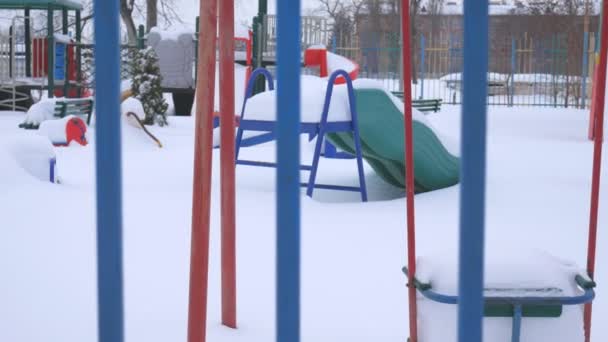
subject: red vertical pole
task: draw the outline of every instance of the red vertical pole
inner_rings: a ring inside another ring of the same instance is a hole
[[[408,271],[408,291],[409,313],[410,342],[417,342],[417,313],[416,290],[414,286],[414,279],[416,272],[416,241],[415,237],[414,174],[413,147],[412,97],[411,96],[411,72],[412,68],[411,64],[410,27],[410,9],[408,0],[402,0],[402,41],[404,97],[405,129],[406,189],[407,205],[407,243],[408,253],[407,257]]]
[[[197,105],[195,131],[195,145],[193,187],[192,222],[190,273],[188,325],[188,342],[206,342],[207,299],[209,252],[210,211],[213,135],[213,122],[216,46],[215,35],[206,34],[210,32],[216,32],[217,24],[217,0],[200,0],[200,23],[198,53],[198,75],[205,75],[205,77],[198,77],[197,82],[196,101]]]
[[[602,153],[605,99],[606,83],[606,77],[608,58],[608,15],[602,15],[602,23],[599,67],[597,71],[597,91],[596,89],[597,102],[595,108],[595,129],[593,170],[592,179],[591,204],[588,242],[587,269],[588,274],[593,280],[595,271],[598,217]],[[591,336],[592,304],[590,303],[585,306],[584,317],[585,338],[586,342],[590,342]],[[608,0],[603,0],[603,13],[608,13]]]
[[[222,324],[232,328],[236,328],[236,284],[235,207],[235,106],[234,57],[234,0],[221,0],[219,10],[220,84],[220,98],[221,162],[221,240]]]

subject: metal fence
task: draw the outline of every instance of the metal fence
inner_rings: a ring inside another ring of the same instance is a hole
[[[593,33],[585,34],[581,38],[566,34],[559,34],[542,38],[536,38],[526,34],[501,41],[491,41],[488,101],[489,105],[575,107],[586,108],[589,104],[592,76],[595,65],[596,40]],[[413,86],[413,97],[421,99],[442,99],[445,104],[461,104],[461,85],[463,60],[461,39],[453,36],[443,35],[428,38],[421,34],[415,41],[412,51],[414,75]],[[361,34],[357,39],[349,38],[349,44],[342,44],[343,39],[335,38],[328,44],[334,52],[347,57],[359,63],[361,67],[360,77],[381,80],[387,88],[393,91],[401,91],[401,50],[395,33],[381,35]]]

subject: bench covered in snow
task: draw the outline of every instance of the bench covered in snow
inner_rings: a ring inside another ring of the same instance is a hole
[[[71,115],[86,118],[87,125],[89,125],[94,107],[94,102],[92,98],[71,98],[69,99],[54,99],[44,100],[31,107],[25,121],[19,125],[20,128],[29,129],[38,129],[41,122],[51,119],[50,114],[55,118],[63,118]]]

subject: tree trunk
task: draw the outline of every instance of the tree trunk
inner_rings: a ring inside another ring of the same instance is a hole
[[[147,7],[146,29],[148,33],[152,28],[157,26],[158,24],[158,0],[146,0],[147,6]]]
[[[128,2],[130,0],[120,0],[120,11],[121,17],[127,29],[128,38],[129,40],[129,44],[135,44],[137,39],[137,33],[134,21],[132,17],[133,5],[132,1]]]

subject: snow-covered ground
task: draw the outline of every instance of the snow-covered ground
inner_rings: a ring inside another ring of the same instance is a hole
[[[0,272],[0,341],[23,342],[46,341],[69,342],[94,341],[96,337],[96,256],[95,252],[94,139],[85,147],[55,148],[60,186],[33,178],[17,164],[5,147],[36,133],[15,128],[24,115],[0,111]],[[303,271],[302,276],[302,340],[318,342],[405,341],[408,334],[405,279],[400,270],[406,258],[405,205],[402,191],[386,184],[366,166],[366,172],[371,202],[361,203],[357,194],[317,190],[313,199],[302,196]],[[592,157],[592,145],[587,139],[587,111],[496,107],[490,108],[487,219],[487,256],[507,262],[530,247],[585,265]],[[123,135],[125,296],[127,341],[185,341],[186,331],[192,188],[193,118],[171,117],[169,127],[151,129],[165,145],[161,150],[139,130],[124,124]],[[219,221],[219,153],[215,150],[214,161],[208,338],[209,342],[270,341],[274,338],[275,272],[275,178],[273,170],[239,166],[237,172],[238,331],[220,326]],[[416,196],[418,255],[456,257],[458,225],[459,186]],[[600,217],[599,247],[593,340],[608,340],[608,327],[603,323],[608,315],[608,286],[608,236],[604,219]],[[320,160],[319,181],[357,185],[357,174],[355,160]],[[441,133],[457,138],[460,130],[460,107],[445,106],[441,112],[428,117]],[[455,325],[448,310],[443,315],[421,317],[421,336],[448,331]],[[525,319],[523,329],[545,332],[532,341],[571,342],[540,319]],[[244,158],[274,159],[274,143],[241,150]],[[303,162],[311,159],[313,145],[303,138]],[[600,214],[608,210],[608,192],[603,185]],[[492,336],[492,342],[510,341],[510,336]],[[520,265],[509,265],[504,272],[516,272]],[[504,328],[510,321],[491,321]],[[569,321],[568,325],[582,328],[582,323]],[[604,162],[603,176],[606,184],[608,172]]]

